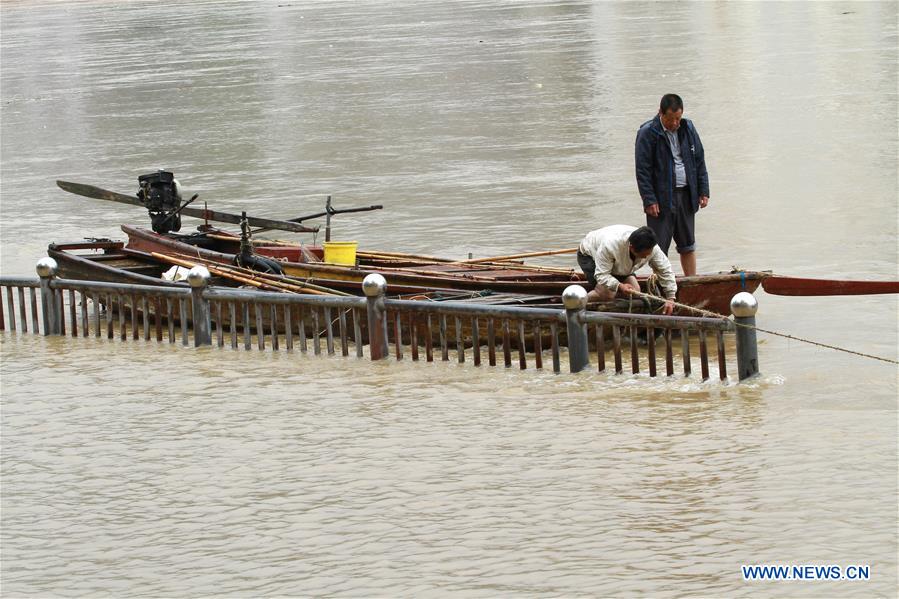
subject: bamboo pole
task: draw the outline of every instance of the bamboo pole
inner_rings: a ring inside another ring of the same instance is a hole
[[[574,253],[578,251],[577,247],[572,248],[560,249],[517,254],[513,255],[498,256],[460,261],[460,263],[473,264],[484,262],[499,262],[513,260],[523,258],[545,256],[553,255]]]
[[[214,274],[242,283],[270,290],[285,291],[293,293],[309,293],[319,295],[334,295],[349,296],[350,294],[306,283],[291,283],[267,274],[240,268],[208,262],[184,255],[184,259],[171,255],[155,253],[150,254],[155,258],[175,265],[190,268],[198,264],[205,266]]]
[[[508,270],[510,269],[541,273],[564,274],[572,274],[575,270],[559,267],[541,266],[515,262],[510,264],[480,263],[475,264],[481,269],[486,270]],[[372,254],[363,255],[359,254],[361,260],[375,260],[387,267],[392,263],[409,262],[412,260],[407,259],[386,257],[382,258]],[[408,269],[417,266],[425,266],[438,264],[450,266],[455,265],[465,266],[472,264],[467,262],[442,262],[430,263],[418,260],[419,264],[412,266],[393,266],[393,268]],[[451,272],[449,271],[439,271],[442,272]]]

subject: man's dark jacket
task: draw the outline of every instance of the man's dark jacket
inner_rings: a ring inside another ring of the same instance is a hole
[[[658,202],[661,212],[669,212],[673,206],[673,191],[675,187],[674,158],[658,114],[640,127],[636,138],[635,159],[637,184],[645,208]],[[683,118],[677,132],[682,158],[684,164],[693,212],[699,210],[699,196],[709,196],[709,184],[702,144],[698,133],[690,120]]]

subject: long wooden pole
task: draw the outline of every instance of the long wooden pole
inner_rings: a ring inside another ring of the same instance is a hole
[[[576,253],[579,249],[576,247],[570,248],[517,254],[513,255],[498,256],[460,261],[458,262],[461,263],[472,264],[484,262],[499,262],[523,258],[554,255]]]
[[[151,253],[152,256],[163,261],[180,266],[189,268],[198,264],[204,265],[214,274],[257,287],[299,293],[308,293],[320,295],[351,295],[324,287],[303,283],[291,283],[278,279],[271,275],[237,267],[232,267],[199,260],[191,256],[184,256],[185,259],[165,254]]]

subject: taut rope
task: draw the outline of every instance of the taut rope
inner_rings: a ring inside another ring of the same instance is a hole
[[[761,332],[817,346],[858,356],[893,364],[899,364],[899,361],[889,358],[882,357],[807,339],[780,332],[760,328],[756,326],[735,322],[736,326],[755,330]],[[676,307],[688,310],[695,313],[714,318],[726,318],[725,316],[711,311],[705,310],[684,304],[671,300]],[[631,294],[651,300],[663,302],[670,301],[665,298],[655,295],[638,291]]]

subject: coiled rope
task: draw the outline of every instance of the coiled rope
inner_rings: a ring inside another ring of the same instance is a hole
[[[857,351],[812,340],[807,339],[738,322],[733,322],[736,326],[754,330],[776,336],[812,345],[871,359],[893,364],[899,364],[899,361],[893,359]],[[726,316],[717,313],[681,303],[671,300],[674,306],[705,316],[715,318],[726,318]],[[658,301],[663,303],[669,301],[665,298],[658,295],[638,291],[631,294],[645,299]]]

